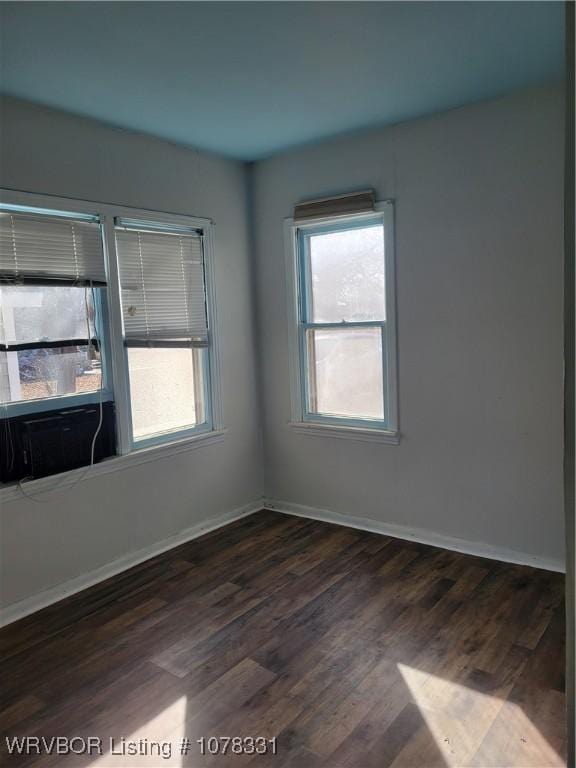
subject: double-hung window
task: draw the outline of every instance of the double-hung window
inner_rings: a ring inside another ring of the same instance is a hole
[[[396,345],[393,240],[393,210],[391,201],[356,212],[333,215],[308,216],[300,220],[292,219],[287,222],[291,319],[293,424],[298,427],[326,428],[325,434],[371,437],[396,443],[398,432],[396,393]]]
[[[211,429],[211,412],[209,390],[208,326],[206,308],[202,230],[183,226],[164,226],[154,223],[120,218],[116,220],[116,245],[120,274],[124,335],[129,376],[132,434],[136,445],[163,439],[170,434]]]

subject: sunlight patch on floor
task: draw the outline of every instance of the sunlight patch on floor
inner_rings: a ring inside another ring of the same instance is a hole
[[[392,765],[396,768],[423,764],[424,753],[432,735],[445,766],[452,768],[472,766],[479,768],[499,768],[503,765],[540,768],[552,768],[566,764],[552,747],[519,706],[500,698],[483,693],[399,663],[398,668],[426,725],[402,750]]]
[[[105,753],[90,764],[90,768],[131,768],[136,766],[146,768],[181,768],[189,763],[189,759],[180,754],[181,743],[186,734],[187,696],[182,696],[132,733],[115,737],[113,748],[108,738],[103,738],[102,743]],[[129,745],[134,745],[135,754],[126,754]],[[192,754],[196,744],[192,743],[189,754]],[[126,737],[124,743],[120,736]]]

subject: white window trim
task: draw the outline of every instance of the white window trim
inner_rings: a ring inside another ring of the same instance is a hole
[[[57,210],[98,215],[103,229],[104,252],[108,279],[108,314],[111,375],[110,389],[113,389],[116,412],[117,449],[119,456],[150,453],[154,457],[162,455],[162,450],[195,441],[205,445],[210,436],[223,435],[225,431],[222,395],[222,368],[221,331],[219,324],[215,284],[214,223],[211,219],[91,201],[26,192],[18,190],[0,189],[0,201],[7,204],[24,206],[46,210]],[[188,434],[190,430],[173,431],[173,440],[168,439],[156,446],[145,445],[141,447],[133,442],[131,432],[128,370],[124,347],[122,315],[121,290],[115,240],[114,221],[116,217],[133,218],[202,229],[204,240],[204,265],[206,298],[210,344],[208,349],[210,373],[209,377],[212,417],[210,431]],[[71,473],[62,473],[46,479],[67,475]],[[45,478],[31,483],[43,482]]]
[[[291,420],[287,426],[299,433],[318,437],[331,437],[384,443],[398,445],[400,438],[398,408],[398,386],[396,296],[394,219],[394,205],[392,199],[376,203],[374,211],[355,215],[313,219],[310,223],[296,224],[293,218],[285,218],[284,223],[284,237],[286,273],[289,365],[289,373],[291,408]],[[300,270],[298,247],[298,229],[349,220],[356,222],[361,218],[374,218],[375,214],[383,217],[385,248],[387,361],[388,371],[388,423],[386,428],[370,426],[368,419],[365,426],[347,425],[344,418],[341,425],[304,420],[304,404],[302,400],[304,370],[302,370],[298,329],[299,324]]]
[[[305,422],[290,422],[289,426],[296,432],[306,435],[317,437],[328,437],[349,439],[364,442],[374,442],[394,445],[398,445],[400,441],[400,437],[399,432],[380,428],[373,428],[365,429],[355,426],[344,426],[307,421]]]

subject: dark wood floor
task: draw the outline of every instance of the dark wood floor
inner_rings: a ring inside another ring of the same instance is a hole
[[[4,629],[0,636],[2,647],[1,742],[5,754],[5,736],[87,736],[103,738],[103,756],[6,756],[3,765],[184,766],[276,766],[280,768],[360,768],[458,766],[563,766],[565,738],[563,679],[563,580],[560,575],[471,557],[350,529],[263,511],[180,547]],[[196,739],[213,736],[277,738],[277,754],[200,757]],[[108,752],[111,736],[118,752],[122,736],[134,742],[171,742],[173,757],[112,755]],[[182,738],[191,738],[189,754],[179,755]]]

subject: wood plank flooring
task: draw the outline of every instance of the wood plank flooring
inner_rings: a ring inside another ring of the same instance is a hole
[[[485,560],[338,526],[262,511],[179,547],[4,629],[0,634],[1,666],[0,732],[3,766],[133,766],[325,768],[428,768],[448,766],[547,768],[565,765],[563,578],[558,574]],[[103,749],[90,755],[8,754],[5,737],[99,737]],[[277,753],[200,755],[201,737],[248,737],[240,746],[250,753],[250,737],[276,738]],[[111,738],[114,753],[134,742],[138,755],[111,754]],[[188,754],[180,754],[182,739],[190,739]]]

